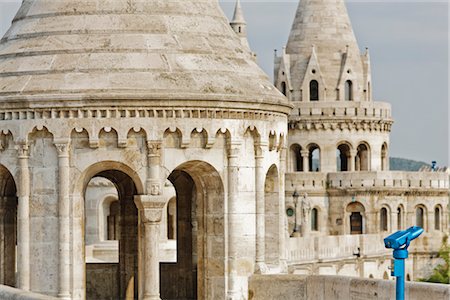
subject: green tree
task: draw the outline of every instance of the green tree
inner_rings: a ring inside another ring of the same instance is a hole
[[[443,243],[438,253],[438,257],[444,261],[444,264],[440,264],[434,268],[431,276],[427,278],[420,279],[420,281],[437,283],[450,284],[450,246],[448,243],[448,238],[446,235],[443,240]]]

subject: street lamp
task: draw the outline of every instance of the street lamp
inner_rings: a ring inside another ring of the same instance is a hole
[[[299,195],[296,189],[295,190],[292,196],[293,197],[294,207],[294,228],[292,234],[291,233],[290,237],[298,237],[300,236],[300,232],[298,228],[297,221],[297,207]]]

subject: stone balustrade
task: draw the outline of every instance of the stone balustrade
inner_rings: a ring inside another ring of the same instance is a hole
[[[383,239],[386,235],[378,234],[367,234],[363,235],[343,235],[331,236],[309,237],[304,237],[290,238],[288,242],[289,249],[288,260],[291,264],[305,264],[317,261],[332,261],[342,259],[354,258],[354,254],[358,253],[362,256],[380,256],[389,255],[391,251],[390,251],[384,247]]]
[[[295,107],[291,114],[290,119],[295,121],[301,117],[302,119],[310,117],[333,117],[337,118],[346,117],[375,118],[391,119],[391,106],[389,103],[381,102],[350,102],[303,102],[293,103]]]
[[[328,173],[328,187],[331,188],[341,189],[358,188],[387,188],[410,189],[443,189],[445,190],[449,188],[449,175],[444,172],[414,172],[392,171],[381,171],[377,172],[346,172]]]
[[[285,274],[286,275],[254,275],[250,277],[249,284],[249,295],[248,299],[255,300],[275,299],[294,300],[315,300],[360,299],[370,300],[381,299],[395,299],[395,282],[391,280],[382,280],[350,277],[338,276],[314,275],[310,276]],[[450,299],[450,285],[415,282],[407,282],[405,286],[405,299],[414,300],[430,299],[437,300],[446,300]]]
[[[310,172],[306,173],[302,172],[298,172],[286,173],[285,179],[286,181],[286,192],[291,193],[294,189],[308,191],[325,192],[326,189],[369,189],[396,189],[417,190],[424,189],[448,190],[449,186],[449,174],[445,172],[415,172],[393,171],[361,171],[357,172],[338,172],[332,173]]]

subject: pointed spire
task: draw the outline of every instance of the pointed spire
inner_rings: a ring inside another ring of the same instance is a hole
[[[237,0],[235,7],[233,19],[230,24],[246,24],[243,14],[242,8],[241,5],[240,0]]]

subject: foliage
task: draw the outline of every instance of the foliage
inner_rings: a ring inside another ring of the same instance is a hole
[[[450,246],[448,243],[448,238],[446,235],[443,240],[443,244],[440,249],[438,255],[444,262],[444,264],[440,264],[434,268],[431,276],[427,278],[420,279],[420,281],[437,283],[450,284]]]
[[[430,166],[430,165],[424,162],[416,161],[402,158],[391,157],[389,160],[390,166],[390,170],[395,171],[395,170],[400,171],[418,171],[421,167],[426,166]]]

